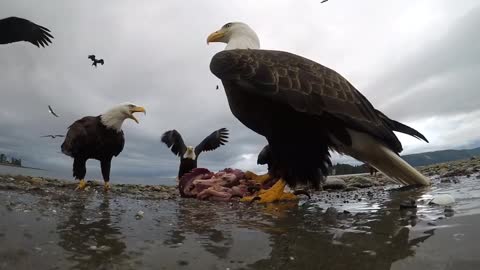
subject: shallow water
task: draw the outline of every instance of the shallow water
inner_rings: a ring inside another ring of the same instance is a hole
[[[25,193],[17,191],[0,191],[0,269],[238,269],[480,269],[480,258],[478,249],[480,221],[480,179],[462,177],[459,184],[437,182],[431,187],[404,191],[385,191],[379,188],[353,192],[316,194],[311,200],[302,200],[299,204],[249,205],[238,203],[212,203],[186,199],[154,201],[93,192],[57,194],[39,193]],[[427,205],[428,199],[442,193],[451,194],[456,200],[452,212],[445,212],[445,207]],[[418,209],[399,210],[399,203],[409,198],[417,199]],[[143,217],[135,217],[139,210],[144,212]]]

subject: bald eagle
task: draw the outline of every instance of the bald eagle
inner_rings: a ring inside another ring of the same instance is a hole
[[[74,122],[69,128],[64,141],[61,147],[63,153],[73,158],[73,176],[80,181],[78,185],[77,189],[84,189],[86,185],[85,179],[86,171],[86,161],[89,159],[96,159],[100,161],[101,165],[101,169],[104,181],[104,187],[107,192],[111,188],[109,183],[111,163],[112,158],[119,155],[123,149],[125,141],[122,125],[127,118],[131,119],[138,123],[137,118],[132,114],[136,112],[146,112],[144,108],[130,103],[126,103],[114,107],[99,116],[86,116]]]
[[[171,150],[174,154],[180,157],[180,163],[178,175],[179,180],[184,174],[189,172],[193,169],[197,168],[197,163],[198,157],[201,152],[214,150],[228,142],[228,131],[226,128],[222,128],[213,132],[208,136],[199,144],[194,148],[191,146],[186,146],[180,134],[177,130],[171,130],[164,133],[161,138],[161,141],[167,145]]]
[[[22,41],[26,41],[31,43],[38,47],[42,46],[43,47],[48,46],[51,41],[53,37],[50,33],[49,34],[50,30],[42,26],[36,24],[28,20],[22,18],[14,17],[9,17],[0,20],[0,44],[7,44]]]
[[[329,149],[354,157],[370,164],[387,175],[403,184],[415,184],[428,185],[430,181],[398,156],[403,147],[393,131],[399,131],[427,141],[425,137],[417,131],[389,118],[379,111],[351,84],[343,77],[333,70],[303,57],[283,51],[261,50],[259,40],[255,32],[245,23],[235,22],[225,24],[222,28],[208,36],[207,42],[222,42],[227,44],[226,49],[213,56],[210,65],[210,71],[222,81],[230,108],[235,117],[247,127],[266,138],[269,144],[272,159],[271,168],[282,177],[269,191],[262,194],[260,202],[270,202],[278,200],[284,196],[283,190],[286,184],[293,187],[298,183],[302,183],[318,187],[323,175],[327,175],[330,162]]]

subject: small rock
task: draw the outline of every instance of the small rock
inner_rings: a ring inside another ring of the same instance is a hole
[[[139,210],[135,216],[136,219],[140,219],[143,218],[144,214],[144,212],[140,210]]]
[[[97,250],[97,246],[93,245],[88,248],[91,250]]]
[[[326,190],[331,189],[342,189],[346,188],[346,184],[344,180],[337,177],[328,177],[322,187]]]
[[[374,182],[370,179],[366,177],[358,176],[357,176],[350,180],[348,185],[353,187],[364,188],[372,187],[374,184]]]
[[[345,188],[345,191],[355,191],[359,190],[359,188],[354,186],[349,186]]]
[[[435,222],[431,221],[427,223],[427,225],[432,226],[437,226],[437,224]]]
[[[292,256],[291,256],[288,258],[292,261],[296,259]]]
[[[454,214],[454,210],[450,207],[452,206],[447,206],[444,211],[445,216],[448,217],[452,217]]]
[[[449,205],[455,203],[455,200],[451,195],[447,194],[440,194],[436,196],[429,202],[429,204],[440,205]]]
[[[417,205],[415,199],[408,199],[400,203],[400,209],[408,209],[417,208]]]

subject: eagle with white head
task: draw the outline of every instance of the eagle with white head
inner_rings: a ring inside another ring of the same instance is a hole
[[[138,119],[134,116],[134,113],[141,112],[146,113],[145,109],[132,103],[124,103],[110,109],[106,112],[98,116],[86,116],[76,121],[69,127],[63,143],[61,149],[63,153],[73,158],[73,175],[79,182],[77,189],[83,189],[87,186],[84,179],[86,174],[86,161],[89,159],[96,159],[100,161],[102,175],[104,180],[104,187],[106,191],[110,189],[110,171],[112,158],[119,155],[123,149],[125,141],[122,125],[126,119],[131,119],[137,123],[139,123]]]
[[[207,36],[207,43],[222,42],[227,44],[226,49],[213,56],[210,65],[211,72],[222,81],[230,108],[235,117],[247,127],[266,138],[270,146],[272,171],[281,179],[268,191],[260,195],[260,202],[295,199],[296,197],[283,191],[286,184],[293,187],[299,183],[318,187],[331,163],[329,149],[348,155],[370,164],[383,173],[403,184],[410,185],[416,184],[429,185],[430,181],[398,156],[403,147],[393,131],[405,133],[428,142],[422,134],[410,127],[391,119],[377,109],[350,83],[336,71],[301,56],[282,51],[261,50],[258,36],[247,24],[239,22],[226,23],[222,28]]]

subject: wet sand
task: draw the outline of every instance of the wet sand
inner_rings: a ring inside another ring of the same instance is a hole
[[[432,187],[399,189],[384,177],[372,178],[368,176],[342,177],[346,185],[338,189],[316,192],[311,199],[303,199],[299,202],[264,205],[249,205],[237,202],[220,203],[179,198],[175,188],[160,186],[114,185],[112,192],[105,194],[100,183],[91,186],[86,192],[75,192],[75,182],[41,178],[0,176],[0,269],[480,269],[478,246],[480,239],[480,159],[424,167],[420,170],[434,179]],[[456,201],[452,206],[428,205],[429,200],[441,194],[450,194]],[[400,209],[400,205],[413,198],[418,208]]]

